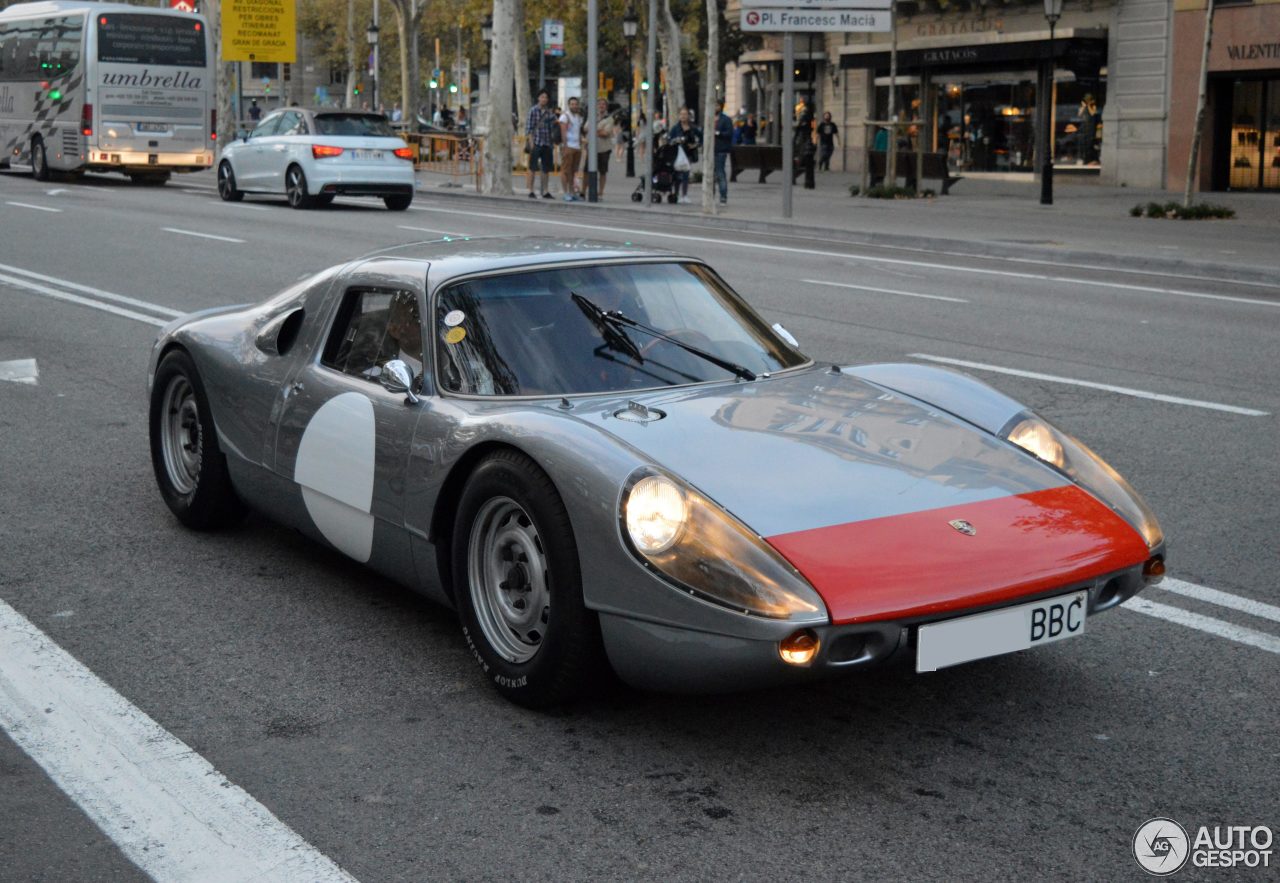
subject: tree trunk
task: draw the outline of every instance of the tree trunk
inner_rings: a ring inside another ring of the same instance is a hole
[[[1212,37],[1213,20],[1215,9],[1215,0],[1208,0],[1205,23],[1205,31],[1196,115],[1194,120],[1183,203],[1184,207],[1190,206],[1197,179],[1197,168],[1202,129],[1206,106],[1207,76]]]
[[[716,87],[720,79],[719,44],[720,15],[717,0],[706,0],[708,32],[704,81],[704,93],[702,118],[703,138],[702,175],[702,209],[704,213],[715,213],[716,185],[714,174],[715,152],[715,128],[718,112]]]
[[[355,0],[348,0],[347,4],[346,53],[346,59],[347,71],[343,107],[349,109],[355,108],[356,104],[354,91],[358,76],[356,40],[357,36],[355,22]]]
[[[417,39],[421,21],[425,8],[418,5],[417,0],[392,0],[392,6],[396,19],[400,45],[400,79],[401,90],[400,101],[401,107],[407,109],[415,104],[418,88],[418,62]]]
[[[530,75],[527,48],[527,25],[525,19],[525,0],[514,0],[513,7],[514,36],[513,41],[515,96],[516,108],[518,119],[523,120],[523,115],[528,113],[533,104],[530,83]],[[490,73],[491,79],[493,75],[492,69]]]
[[[667,106],[665,115],[669,125],[686,101],[684,86],[681,40],[681,31],[671,11],[670,0],[662,0],[661,16],[658,35],[662,53],[667,89]]]
[[[238,127],[235,115],[237,109],[233,103],[232,86],[235,73],[234,63],[223,63],[221,55],[220,26],[220,0],[208,0],[204,8],[209,28],[209,37],[215,52],[216,104],[218,121],[217,132],[217,145],[227,145],[234,140]]]
[[[482,193],[508,195],[512,193],[511,179],[512,161],[511,151],[512,137],[511,113],[515,60],[513,46],[517,24],[515,13],[516,0],[494,0],[493,13],[493,37],[489,89],[489,105],[488,132],[485,140],[483,172],[481,182]]]

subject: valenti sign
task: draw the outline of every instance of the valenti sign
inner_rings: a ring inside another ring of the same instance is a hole
[[[741,27],[744,32],[889,32],[892,18],[888,11],[866,9],[867,2],[859,2],[860,8],[843,9],[811,8],[744,8],[741,12]]]

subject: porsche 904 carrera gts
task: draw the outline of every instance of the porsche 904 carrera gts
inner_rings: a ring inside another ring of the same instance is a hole
[[[499,692],[530,707],[561,703],[599,684],[609,671],[642,688],[707,692],[797,681],[902,659],[928,671],[1078,636],[1096,614],[1119,604],[1164,574],[1165,541],[1154,514],[1125,480],[1083,444],[1015,401],[967,375],[915,364],[831,365],[805,357],[785,328],[767,323],[704,262],[669,252],[609,243],[490,239],[401,245],[320,272],[258,305],[214,309],[179,319],[163,330],[154,347],[149,372],[151,454],[162,497],[178,519],[194,529],[226,526],[251,507],[458,611],[466,646]]]

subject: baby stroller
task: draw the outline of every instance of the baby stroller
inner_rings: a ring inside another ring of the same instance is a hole
[[[653,149],[653,166],[652,177],[651,202],[661,203],[664,193],[668,203],[677,203],[678,197],[675,186],[674,165],[678,152],[678,146],[667,142],[665,133],[654,136]],[[641,175],[641,181],[631,196],[633,202],[642,202],[644,198],[644,181]]]

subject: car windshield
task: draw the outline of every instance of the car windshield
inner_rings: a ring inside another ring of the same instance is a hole
[[[783,341],[733,292],[705,266],[689,263],[600,264],[511,274],[460,282],[440,291],[433,320],[440,383],[447,391],[477,395],[559,395],[616,392],[721,380],[772,372],[804,364],[808,359]]]
[[[345,113],[316,114],[315,119],[317,134],[332,136],[364,136],[395,137],[395,132],[386,118],[375,114]]]

